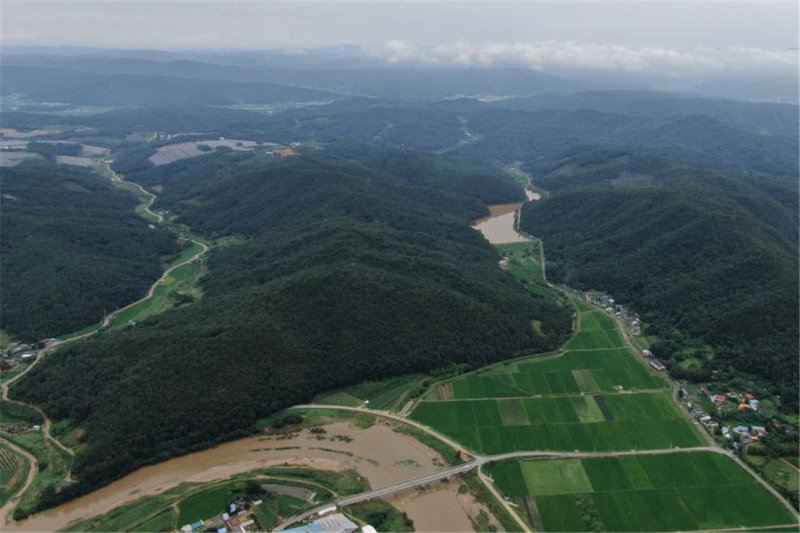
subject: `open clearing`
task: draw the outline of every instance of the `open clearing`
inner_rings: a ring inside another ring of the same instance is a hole
[[[74,166],[87,167],[91,167],[94,163],[90,158],[86,157],[67,156],[61,155],[57,155],[56,160],[57,164],[62,164]]]
[[[199,156],[210,152],[218,147],[224,147],[239,151],[244,151],[249,150],[260,144],[253,141],[233,139],[228,140],[218,140],[196,141],[173,144],[158,148],[155,154],[149,157],[150,162],[157,166],[165,165],[179,160]],[[198,147],[205,146],[211,148],[204,150]]]
[[[795,523],[793,517],[778,501],[730,458],[715,453],[693,453],[687,454],[582,459],[509,461],[490,466],[488,470],[501,492],[515,499],[533,498],[546,531],[588,531],[592,530],[625,531],[642,531],[695,530],[782,525]]]
[[[12,166],[26,159],[32,159],[41,157],[37,154],[32,152],[18,151],[0,151],[0,166]]]

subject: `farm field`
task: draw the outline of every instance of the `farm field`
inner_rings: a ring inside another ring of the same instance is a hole
[[[172,144],[158,148],[155,154],[149,157],[150,162],[157,166],[165,165],[179,160],[202,155],[211,151],[219,147],[225,147],[234,150],[249,150],[261,143],[245,140],[229,139],[231,140],[218,140],[196,141]],[[200,148],[202,146],[207,148]]]
[[[614,320],[604,312],[577,301],[579,332],[567,346],[595,346],[572,348],[554,356],[534,357],[497,365],[447,381],[426,394],[411,415],[413,419],[430,426],[479,453],[492,454],[516,451],[608,451],[701,446],[706,442],[673,401],[671,388],[664,378],[646,366],[624,347]]]
[[[540,247],[541,245],[539,241],[528,241],[528,242],[505,244],[499,244],[495,247],[501,251],[504,255],[512,259],[508,266],[509,271],[517,278],[525,281],[544,282],[544,278],[542,266],[540,262]]]
[[[624,347],[624,342],[613,318],[604,312],[587,306],[581,302],[575,301],[579,311],[579,330],[574,337],[564,348],[571,350],[592,350],[604,348],[613,348]]]
[[[590,393],[612,393],[615,386],[622,386],[626,391],[637,390],[668,389],[668,384],[662,377],[655,374],[634,358],[628,350],[624,349],[603,349],[591,351],[568,351],[561,356],[539,359],[533,358],[498,366],[466,375],[434,390],[426,399],[451,400]]]
[[[0,505],[4,504],[19,488],[24,482],[28,467],[27,460],[20,456],[8,446],[3,445],[0,439]]]
[[[703,446],[705,442],[674,403],[669,392],[654,393],[571,396],[421,402],[411,415],[413,419],[430,426],[479,453],[490,454],[518,451],[609,451]]]
[[[648,531],[695,530],[786,525],[796,523],[791,514],[754,479],[729,458],[719,454],[704,452],[659,455],[580,459],[508,461],[490,466],[486,472],[492,476],[498,489],[526,511],[529,522],[539,522],[546,531]]]

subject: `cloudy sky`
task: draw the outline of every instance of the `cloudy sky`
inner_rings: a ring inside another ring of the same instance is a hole
[[[222,49],[307,48],[349,44],[364,46],[372,55],[392,63],[457,64],[461,65],[516,64],[536,69],[559,68],[687,73],[695,71],[750,72],[779,75],[796,72],[798,37],[798,2],[657,1],[575,2],[564,0],[557,2],[464,2],[442,1],[372,2],[178,1],[161,2],[108,0],[100,2],[71,1],[2,0],[2,44],[63,45],[124,48],[175,49]]]

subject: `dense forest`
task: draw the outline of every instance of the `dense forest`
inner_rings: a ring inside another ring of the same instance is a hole
[[[0,178],[2,197],[0,244],[0,328],[21,339],[34,340],[71,332],[100,321],[103,315],[141,296],[162,271],[161,256],[178,251],[174,237],[162,231],[151,229],[133,210],[139,201],[130,193],[114,188],[109,181],[86,169],[54,165],[45,161],[35,161],[4,169]]]
[[[514,353],[545,351],[559,346],[571,331],[571,311],[549,300],[535,298],[522,291],[513,277],[497,267],[498,253],[467,223],[487,211],[479,199],[517,200],[521,191],[503,175],[486,171],[478,181],[472,172],[424,154],[377,152],[363,162],[321,154],[280,160],[237,154],[214,154],[131,176],[147,185],[157,179],[164,188],[159,205],[178,214],[180,220],[206,236],[238,236],[237,244],[212,249],[201,300],[119,332],[105,333],[43,361],[12,394],[17,399],[41,405],[51,417],[86,428],[86,448],[77,456],[74,471],[80,482],[64,490],[61,498],[99,486],[137,467],[248,433],[257,419],[311,398],[317,392],[368,379],[433,370],[456,364],[475,367],[503,359]],[[421,180],[416,169],[428,169],[433,178]],[[542,320],[541,333],[533,329],[531,320]]]
[[[797,408],[798,197],[797,106],[720,100],[652,91],[586,91],[586,84],[519,69],[332,68],[338,59],[329,56],[323,68],[304,70],[299,54],[282,66],[260,68],[260,62],[204,63],[197,58],[171,59],[3,54],[3,127],[38,131],[26,148],[46,158],[3,169],[0,255],[1,329],[31,340],[75,330],[99,320],[103,313],[138,298],[161,271],[161,258],[176,251],[174,239],[134,216],[135,199],[87,170],[55,165],[56,155],[76,154],[82,142],[112,149],[114,170],[158,194],[156,206],[213,243],[199,299],[125,328],[105,332],[47,358],[12,388],[11,397],[38,405],[63,427],[85,430],[73,470],[78,482],[64,487],[55,498],[66,499],[106,483],[135,468],[252,432],[257,420],[320,392],[367,379],[484,365],[520,353],[540,352],[559,346],[569,334],[572,313],[555,302],[532,296],[497,265],[499,254],[468,224],[487,213],[486,204],[523,201],[522,190],[501,169],[527,171],[547,198],[522,210],[521,228],[544,239],[548,276],[578,288],[604,289],[642,313],[658,342],[653,349],[676,374],[705,381],[713,371],[756,374],[770,381],[788,409]],[[212,152],[155,168],[147,159],[160,145],[223,138],[291,144],[301,156],[279,159],[263,152]],[[716,357],[700,367],[687,366],[686,346],[711,344]]]
[[[548,258],[548,275],[577,288],[607,290],[621,301],[640,309],[662,342],[653,349],[676,370],[688,338],[702,339],[713,346],[717,355],[710,364],[686,377],[709,380],[712,369],[732,367],[767,378],[790,410],[796,407],[798,374],[797,351],[798,305],[797,190],[780,177],[724,172],[682,163],[669,156],[613,147],[575,154],[542,168],[536,183],[555,192],[545,202],[525,205],[520,226],[543,239]]]

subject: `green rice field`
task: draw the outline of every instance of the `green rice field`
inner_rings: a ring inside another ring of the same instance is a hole
[[[568,351],[561,356],[544,359],[533,358],[495,367],[466,375],[443,387],[438,387],[430,399],[470,399],[516,397],[526,396],[612,392],[615,386],[621,386],[626,390],[668,389],[668,384],[661,376],[652,372],[633,356],[628,350],[624,349],[603,349],[591,351]]]
[[[606,348],[616,348],[624,346],[624,342],[613,318],[603,311],[591,308],[578,301],[580,327],[573,339],[565,346],[566,349],[577,350],[590,350]]]
[[[542,524],[545,531],[673,531],[774,526],[796,524],[794,517],[769,493],[731,459],[719,454],[705,452],[656,455],[581,459],[508,461],[490,466],[487,471],[493,478],[498,489],[519,505],[530,522]]]
[[[671,388],[662,376],[648,367],[625,347],[613,319],[604,312],[575,301],[579,316],[579,332],[567,346],[594,346],[568,349],[562,354],[540,358],[535,357],[498,365],[445,382],[426,395],[411,414],[412,418],[437,430],[479,453],[494,454],[515,451],[556,450],[609,451],[703,446],[706,442],[673,400]]]
[[[680,411],[668,392],[653,393],[563,396],[519,398],[494,398],[478,400],[424,401],[412,412],[412,418],[437,430],[479,453],[494,454],[523,450],[582,451],[609,451],[701,446],[705,444],[700,434]]]

